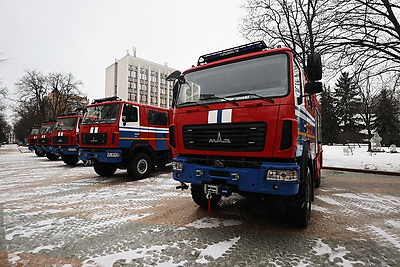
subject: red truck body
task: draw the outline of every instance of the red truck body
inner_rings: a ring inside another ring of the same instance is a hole
[[[38,141],[38,136],[40,129],[41,125],[34,125],[32,128],[30,133],[28,137],[28,149],[32,151],[35,151],[36,155],[40,156],[44,156],[46,154],[42,153],[38,153],[37,149]]]
[[[304,72],[294,57],[293,51],[289,48],[265,49],[265,44],[258,42],[201,56],[198,65],[184,72],[170,75],[169,79],[175,79],[174,94],[174,105],[170,131],[173,156],[173,178],[181,183],[181,188],[187,188],[190,182],[193,200],[202,207],[216,206],[222,195],[229,196],[233,191],[244,195],[279,196],[285,199],[290,213],[295,214],[295,222],[302,226],[307,226],[310,216],[314,186],[319,186],[322,161],[322,151],[320,131],[321,107],[314,93],[321,92],[322,84],[315,81],[320,79],[321,71],[320,57],[316,53],[309,57],[308,73]]]
[[[79,133],[79,145],[80,149],[79,156],[81,160],[89,161],[93,162],[95,170],[99,175],[106,176],[110,176],[115,172],[117,168],[127,169],[129,176],[135,179],[146,178],[155,166],[163,166],[171,160],[171,152],[168,145],[169,140],[168,123],[168,110],[162,108],[122,101],[115,97],[97,100],[92,104],[87,107],[87,111],[80,126]]]
[[[37,140],[38,140],[36,149],[37,153],[38,154],[42,155],[46,155],[47,158],[51,160],[55,160],[59,158],[59,155],[54,154],[53,152],[52,141],[51,142],[52,133],[56,125],[56,120],[50,120],[42,123],[39,132],[37,136]]]
[[[52,133],[52,137],[51,137],[53,149],[53,153],[59,154],[64,162],[68,165],[74,165],[79,161],[78,154],[79,147],[78,146],[78,134],[80,121],[82,120],[82,116],[75,113],[71,114],[62,115],[57,118],[57,122],[55,128]]]

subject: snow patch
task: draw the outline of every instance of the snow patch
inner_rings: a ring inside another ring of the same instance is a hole
[[[314,196],[320,200],[332,205],[342,206],[342,204],[331,198],[322,196]]]
[[[389,220],[385,222],[387,223],[391,226],[397,228],[399,228],[400,230],[400,222],[392,220]]]
[[[214,259],[218,259],[219,258],[229,250],[239,241],[240,237],[236,237],[227,241],[220,242],[216,244],[210,245],[205,249],[201,250],[199,257],[196,261],[196,263],[206,264],[209,262],[206,258],[206,257],[210,257]]]
[[[351,267],[355,265],[353,264],[358,264],[365,265],[365,263],[361,261],[351,261],[344,258],[344,257],[351,252],[346,249],[346,248],[342,246],[338,246],[334,249],[333,249],[327,244],[322,241],[322,239],[316,239],[316,244],[312,251],[316,252],[317,257],[318,256],[327,255],[329,256],[329,261],[334,264],[334,263],[338,265],[338,266]]]
[[[156,246],[151,246],[147,248],[138,248],[133,250],[121,252],[113,254],[92,258],[84,261],[82,266],[84,267],[105,266],[112,266],[118,260],[124,259],[126,263],[129,263],[136,259],[144,258],[152,255],[156,253],[160,253],[168,247],[168,245],[154,245]]]
[[[314,211],[325,212],[327,211],[327,209],[317,205],[313,204],[312,206],[312,210]]]
[[[389,234],[380,228],[372,225],[367,226],[373,231],[378,234],[378,235],[382,237],[390,243],[394,245],[396,248],[400,250],[400,243],[395,236],[393,236]]]
[[[224,227],[234,226],[242,224],[242,221],[232,220],[225,220],[218,218],[210,217],[207,217],[200,219],[191,223],[187,224],[186,227],[192,227],[200,229],[205,228]]]

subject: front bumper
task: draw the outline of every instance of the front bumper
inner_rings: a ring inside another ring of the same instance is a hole
[[[122,161],[122,150],[115,149],[111,150],[99,151],[93,151],[81,149],[79,149],[79,159],[83,161],[95,161],[107,163],[121,163]]]
[[[231,192],[245,192],[269,195],[283,195],[288,196],[297,194],[299,190],[300,170],[299,165],[295,163],[286,163],[262,162],[261,167],[259,168],[237,168],[227,167],[219,168],[212,166],[208,166],[190,163],[187,163],[187,158],[183,157],[175,157],[173,164],[173,178],[179,182],[195,184],[212,184],[230,188]],[[266,176],[269,170],[273,171],[278,170],[293,171],[295,174],[295,179],[290,181],[280,180],[267,180]]]

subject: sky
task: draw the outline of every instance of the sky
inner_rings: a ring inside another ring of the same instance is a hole
[[[132,0],[0,0],[0,59],[7,59],[5,63],[0,64],[0,78],[9,91],[12,98],[15,91],[15,84],[24,74],[26,70],[36,70],[45,74],[51,72],[71,73],[84,84],[82,91],[91,99],[104,97],[105,85],[105,69],[119,59],[135,48],[137,57],[145,59],[183,71],[196,63],[200,55],[247,43],[239,31],[239,25],[244,14],[242,6],[246,0],[148,0],[144,1]]]

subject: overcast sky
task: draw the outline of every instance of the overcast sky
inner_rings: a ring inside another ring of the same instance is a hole
[[[196,63],[199,56],[203,54],[242,44],[247,42],[239,32],[238,25],[245,12],[241,7],[246,0],[112,0],[0,0],[0,59],[7,59],[6,63],[0,64],[0,78],[12,94],[15,88],[15,82],[24,75],[24,70],[37,70],[43,73],[54,72],[72,73],[76,78],[84,83],[82,90],[90,99],[104,97],[105,83],[105,68],[127,54],[127,49],[131,54],[134,46],[137,51],[137,57],[163,64],[167,62],[169,66],[183,71]]]

